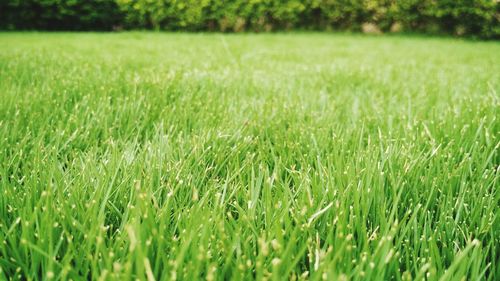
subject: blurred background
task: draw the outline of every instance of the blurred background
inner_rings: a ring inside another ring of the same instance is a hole
[[[378,34],[396,32],[462,36],[489,39],[500,39],[500,0],[309,0],[80,0],[0,0],[0,30],[40,30],[105,31],[135,29],[143,29],[177,31],[261,32],[297,30],[336,31],[351,31]]]

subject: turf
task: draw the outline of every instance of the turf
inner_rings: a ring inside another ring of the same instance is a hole
[[[376,37],[342,34],[245,34],[241,35],[138,33],[103,34],[81,33],[0,33],[0,280],[200,280],[424,280],[500,280],[499,162],[500,43],[419,37],[387,36]]]

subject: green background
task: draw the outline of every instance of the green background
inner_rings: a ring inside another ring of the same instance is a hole
[[[488,38],[499,38],[500,34],[499,14],[500,16],[499,2],[494,0],[405,0],[401,1],[379,0],[252,0],[232,0],[228,1],[214,0],[90,0],[86,1],[72,0],[5,0],[0,3],[0,29],[9,30],[15,29],[62,30],[105,30],[128,29],[148,29],[178,31],[221,31],[226,32],[296,30],[338,30],[361,31],[363,24],[371,23],[378,30],[385,32],[390,31],[421,32],[433,34],[448,34]]]

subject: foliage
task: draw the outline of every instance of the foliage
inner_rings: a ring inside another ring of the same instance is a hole
[[[0,27],[7,29],[31,29],[54,30],[106,30],[121,22],[121,14],[114,0],[3,0],[0,4]]]
[[[262,31],[300,29],[328,30],[333,29],[359,31],[364,24],[371,24],[383,31],[398,30],[476,36],[486,38],[498,38],[500,34],[500,2],[493,0],[355,0],[204,0],[92,0],[88,1],[78,0],[8,0],[0,4],[1,18],[0,27],[11,29],[60,29],[83,30],[123,28],[138,29],[208,31]]]

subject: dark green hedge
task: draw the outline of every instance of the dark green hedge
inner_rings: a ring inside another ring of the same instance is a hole
[[[237,32],[242,31],[264,31],[298,29],[323,30],[345,30],[375,32],[402,31],[444,34],[466,35],[487,38],[500,38],[500,2],[496,0],[314,0],[89,0],[0,0],[0,28],[5,29],[89,30],[142,29]]]
[[[123,16],[117,4],[114,0],[0,0],[0,28],[5,29],[27,29],[50,30],[110,30],[114,26],[123,24]]]

